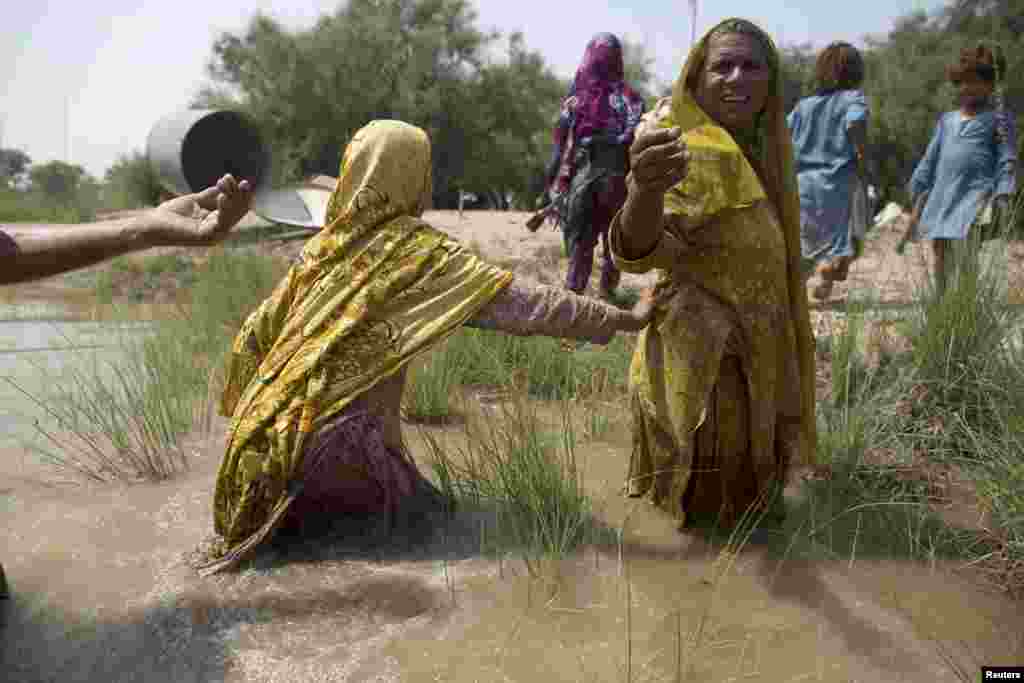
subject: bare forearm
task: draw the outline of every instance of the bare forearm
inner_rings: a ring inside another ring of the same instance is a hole
[[[89,266],[123,254],[155,246],[147,219],[142,217],[83,224],[19,224],[0,226],[0,239],[4,243],[0,250],[0,284],[13,284],[47,277]]]
[[[662,219],[664,208],[664,194],[660,192],[642,191],[631,184],[627,198],[622,210],[620,220],[622,240],[621,245],[623,252],[621,256],[628,260],[637,260],[649,254],[658,244],[662,231]]]

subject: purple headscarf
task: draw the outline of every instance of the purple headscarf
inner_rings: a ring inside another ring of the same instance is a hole
[[[609,99],[613,93],[623,93],[628,97],[633,94],[624,81],[624,67],[622,46],[618,38],[610,33],[600,33],[593,37],[587,45],[582,62],[576,73],[572,91],[577,100],[575,133],[578,139],[588,137],[596,132],[620,127],[626,122],[616,120],[622,116],[612,108]]]
[[[589,41],[581,64],[577,71],[553,130],[554,151],[546,173],[546,182],[550,191],[556,195],[566,191],[575,171],[574,150],[595,137],[627,146],[632,142],[633,132],[644,110],[644,100],[625,83],[623,52],[619,39],[611,33],[599,33]]]

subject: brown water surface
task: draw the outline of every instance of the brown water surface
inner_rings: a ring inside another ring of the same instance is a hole
[[[15,595],[4,609],[0,657],[12,680],[155,681],[626,681],[801,681],[956,681],[955,666],[974,675],[980,662],[1024,662],[1024,613],[1016,606],[973,587],[944,568],[899,561],[813,562],[752,545],[730,558],[708,540],[678,533],[658,513],[618,496],[628,451],[622,430],[612,430],[616,440],[586,445],[584,475],[609,525],[629,517],[620,555],[616,545],[585,549],[569,559],[543,567],[543,578],[530,579],[521,561],[481,557],[473,521],[447,537],[425,521],[386,541],[381,520],[350,520],[329,538],[267,550],[250,568],[201,580],[186,566],[183,556],[211,532],[210,497],[220,454],[221,422],[215,435],[189,444],[195,466],[187,475],[167,484],[68,488],[48,486],[46,472],[21,453],[7,449],[0,461],[0,492],[5,523],[0,531],[1,556]],[[422,439],[410,428],[410,444],[422,456]]]

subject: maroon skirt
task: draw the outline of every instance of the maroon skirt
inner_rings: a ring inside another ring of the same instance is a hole
[[[323,529],[340,516],[362,516],[385,513],[394,516],[402,502],[424,493],[439,495],[431,483],[423,477],[408,454],[386,443],[382,419],[370,413],[347,411],[330,426],[321,431],[307,449],[304,459],[304,470],[299,493],[285,514],[277,532],[290,536]]]

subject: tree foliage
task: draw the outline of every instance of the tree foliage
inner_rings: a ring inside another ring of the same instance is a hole
[[[136,151],[128,155],[121,155],[106,172],[104,178],[109,205],[122,209],[139,208],[158,204],[164,192],[155,172],[146,155]]]
[[[511,35],[504,58],[492,61],[485,58],[500,36],[476,29],[476,14],[468,0],[352,0],[332,15],[325,15],[310,29],[291,33],[266,16],[257,15],[241,35],[225,33],[215,42],[209,70],[213,83],[200,94],[195,106],[235,106],[246,111],[263,126],[275,160],[275,181],[292,180],[314,173],[336,174],[344,147],[355,131],[374,118],[399,118],[424,128],[430,134],[434,150],[435,205],[452,206],[459,188],[492,197],[501,205],[508,195],[525,192],[543,166],[537,128],[548,125],[563,87],[538,54],[527,49],[521,35]]]
[[[69,206],[75,203],[80,191],[92,182],[88,175],[83,167],[61,161],[53,161],[34,165],[29,169],[29,176],[32,190],[40,193],[56,203]]]
[[[434,206],[450,208],[457,204],[459,190],[471,191],[495,208],[513,204],[525,208],[538,191],[544,165],[550,152],[550,130],[569,82],[554,75],[539,53],[529,48],[523,34],[501,35],[479,29],[470,0],[350,0],[306,30],[289,31],[265,15],[257,14],[243,32],[222,34],[215,42],[209,68],[211,82],[194,102],[194,106],[240,108],[259,122],[272,146],[276,183],[319,173],[336,175],[344,146],[356,130],[373,118],[400,118],[427,129],[434,147]],[[1005,101],[1014,112],[1024,111],[1024,0],[951,0],[944,10],[932,15],[912,13],[897,19],[887,35],[867,40],[865,90],[872,108],[870,140],[883,198],[905,202],[908,178],[925,148],[940,113],[954,107],[952,88],[945,82],[944,69],[962,45],[983,41],[1000,43],[1011,61]],[[782,64],[787,108],[812,91],[815,54],[808,45],[784,47]],[[653,61],[643,44],[624,40],[627,79],[650,102],[665,89],[653,76]]]
[[[31,158],[23,151],[19,149],[4,148],[0,148],[0,189],[12,188],[18,185],[25,177],[28,169],[31,164]]]

